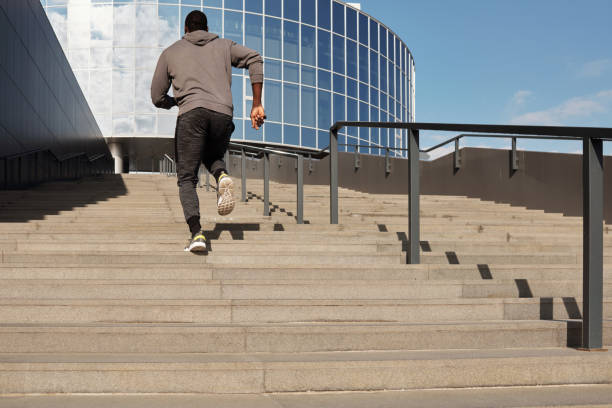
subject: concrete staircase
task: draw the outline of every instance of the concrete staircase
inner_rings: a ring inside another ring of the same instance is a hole
[[[581,219],[461,197],[425,196],[421,197],[422,265],[405,265],[407,197],[399,195],[373,195],[340,189],[340,225],[329,225],[328,186],[305,186],[305,225],[295,224],[295,186],[271,183],[272,216],[262,217],[262,181],[248,180],[249,202],[239,204],[229,218],[216,215],[214,193],[199,189],[204,227],[211,241],[209,255],[199,256],[182,252],[187,236],[175,180],[161,175],[99,176],[72,183],[52,183],[27,191],[0,192],[0,394],[77,393],[233,393],[260,394],[308,391],[369,391],[612,383],[612,353],[584,353],[571,348],[580,344],[581,292]],[[612,346],[612,253],[605,251],[604,343]],[[612,236],[605,227],[605,248],[612,248]]]

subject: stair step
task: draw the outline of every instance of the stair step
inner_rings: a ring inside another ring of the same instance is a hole
[[[506,321],[452,322],[431,324],[405,323],[401,324],[377,323],[360,324],[354,323],[317,323],[258,325],[239,324],[227,325],[179,324],[173,323],[159,324],[30,324],[0,325],[0,353],[229,353],[262,352],[276,353],[387,350],[481,349],[508,348],[529,348],[536,344],[540,347],[573,347],[581,345],[580,320],[562,321]],[[612,344],[612,320],[604,322],[604,344]]]
[[[106,354],[100,353],[80,354],[60,353],[0,354],[0,375],[4,393],[251,393],[282,392],[427,389],[496,386],[534,386],[566,384],[608,384],[612,382],[612,353],[587,353],[565,348],[534,349],[411,351],[385,351],[314,353],[290,353],[190,354],[186,353],[164,354]]]

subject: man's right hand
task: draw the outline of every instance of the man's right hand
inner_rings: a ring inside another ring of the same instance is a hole
[[[264,109],[262,105],[260,104],[256,105],[254,104],[252,108],[250,117],[252,122],[252,127],[257,130],[263,125],[264,121],[266,118]]]

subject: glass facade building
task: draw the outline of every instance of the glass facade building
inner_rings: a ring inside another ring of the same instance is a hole
[[[150,102],[150,83],[157,60],[163,49],[180,39],[183,33],[185,16],[194,9],[207,13],[210,31],[260,52],[264,58],[264,106],[268,119],[261,132],[250,128],[251,85],[246,71],[233,69],[234,120],[236,129],[232,139],[324,149],[329,143],[329,128],[335,120],[390,121],[414,121],[414,59],[404,42],[379,21],[348,4],[332,0],[41,0],[43,5],[104,135],[112,140],[167,139],[173,137],[177,110],[165,111],[156,109]],[[398,147],[406,147],[406,135],[402,131],[348,128],[342,130],[340,143]],[[364,153],[383,154],[380,148],[361,148]]]

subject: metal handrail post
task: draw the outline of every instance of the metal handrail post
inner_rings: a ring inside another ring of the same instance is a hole
[[[407,256],[407,260],[409,264],[420,264],[420,218],[419,214],[420,208],[420,176],[419,172],[420,160],[419,137],[419,130],[409,129],[408,144],[409,150],[408,154],[409,162],[409,197],[408,201],[409,209],[409,223],[408,227],[409,233],[409,244]]]
[[[246,165],[246,155],[245,150],[243,147],[241,150],[241,200],[242,202],[246,202],[247,198],[247,186]]]
[[[513,172],[519,169],[518,161],[517,148],[517,138],[513,136],[512,141],[511,166]]]
[[[604,191],[603,176],[603,141],[586,136],[583,139],[583,307],[582,346],[586,349],[602,349],[603,300],[603,208],[604,200],[603,195]]]
[[[304,224],[303,216],[304,196],[303,190],[304,176],[304,172],[303,168],[304,164],[302,155],[298,155],[297,158],[297,224]]]
[[[454,169],[457,170],[461,167],[460,152],[460,145],[459,138],[455,138],[454,157]]]
[[[264,152],[263,156],[264,162],[264,210],[263,212],[264,216],[270,216],[269,199],[269,189],[270,167],[270,158],[268,152]]]
[[[338,224],[338,162],[338,130],[335,126],[330,129],[330,150],[329,154],[330,160],[330,224]]]

